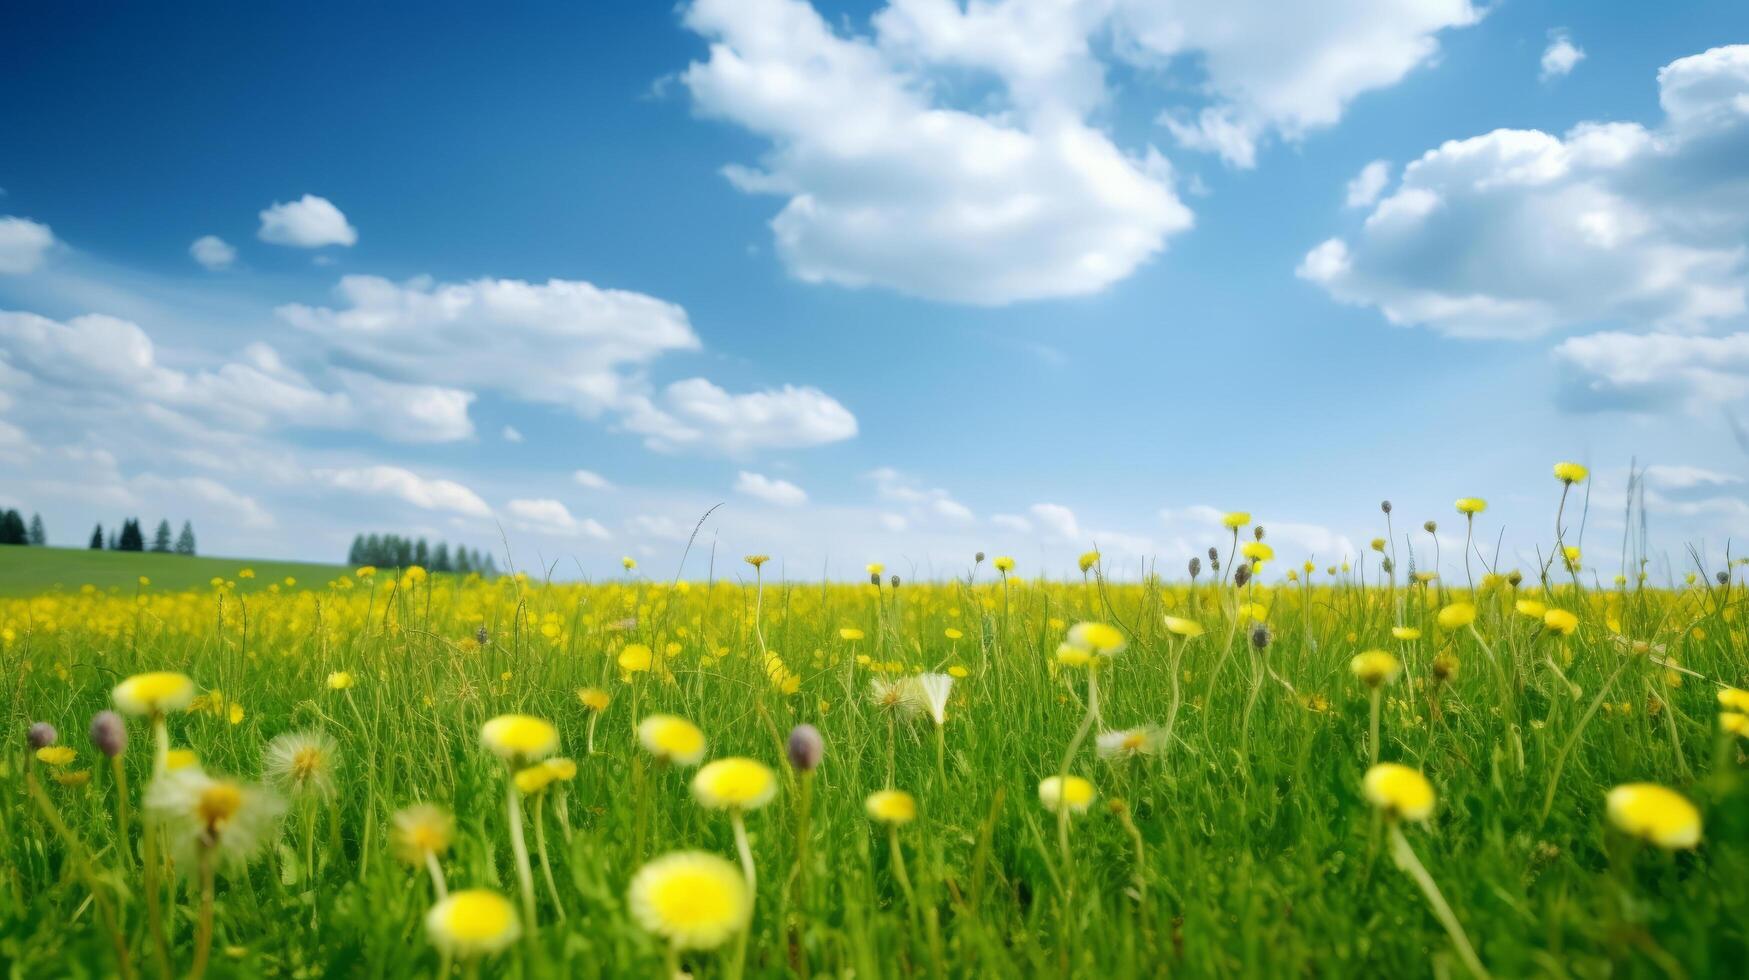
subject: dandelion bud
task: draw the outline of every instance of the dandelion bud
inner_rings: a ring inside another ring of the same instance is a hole
[[[1385,557],[1382,562],[1383,571],[1388,575],[1394,571],[1394,563],[1389,557]]]
[[[1250,639],[1253,647],[1259,650],[1267,649],[1272,637],[1268,627],[1259,623],[1251,632]]]
[[[1722,570],[1716,573],[1716,580],[1721,585],[1725,585],[1729,579],[1729,572]]]
[[[1521,571],[1515,569],[1507,575],[1507,582],[1515,589],[1523,582],[1523,575]]]
[[[870,572],[870,580],[871,584],[878,588],[881,584],[881,577],[879,572]]]
[[[1265,530],[1263,526],[1259,524],[1254,527],[1253,531],[1255,540],[1262,541],[1265,535]]]
[[[1201,568],[1201,560],[1194,556],[1189,559],[1188,568],[1190,577],[1194,579],[1199,575]]]
[[[127,731],[122,718],[115,712],[106,710],[95,715],[90,723],[90,737],[95,746],[107,757],[114,758],[122,754],[127,746]]]
[[[489,645],[491,640],[491,636],[486,626],[482,624],[477,630],[475,636],[476,642],[481,648]]]
[[[1380,507],[1382,512],[1388,515],[1392,512],[1392,504],[1388,499],[1381,502]]]
[[[1218,562],[1219,553],[1218,549],[1214,547],[1210,547],[1207,552],[1207,554],[1211,562]]]
[[[1436,521],[1428,520],[1423,525],[1425,531],[1431,534],[1436,532],[1437,529],[1437,525]]]
[[[1233,577],[1235,585],[1239,587],[1244,587],[1249,581],[1251,577],[1251,566],[1248,564],[1241,564],[1234,569]]]
[[[975,553],[975,563],[981,564],[985,559],[985,554],[982,550]]]
[[[38,750],[55,744],[58,738],[58,734],[54,726],[46,722],[36,722],[29,726],[27,733],[27,739],[29,746],[32,750]]]
[[[889,577],[890,586],[895,589],[899,587],[900,583],[900,577],[895,574]]]
[[[1442,652],[1434,658],[1431,664],[1431,671],[1436,681],[1442,683],[1447,681],[1456,675],[1459,669],[1459,662],[1455,656],[1446,652]]]
[[[822,760],[824,749],[822,736],[814,726],[804,723],[794,727],[788,736],[787,745],[787,756],[792,768],[802,772],[809,772],[817,768]]]

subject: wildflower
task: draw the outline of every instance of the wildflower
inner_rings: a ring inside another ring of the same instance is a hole
[[[1044,807],[1053,812],[1060,812],[1065,809],[1070,813],[1079,814],[1086,812],[1097,794],[1091,782],[1082,777],[1054,775],[1041,780],[1038,789],[1039,798]]]
[[[1192,638],[1203,635],[1205,631],[1203,626],[1193,620],[1167,615],[1164,619],[1164,623],[1168,631],[1176,635],[1187,638]]]
[[[292,795],[330,796],[334,791],[333,771],[339,745],[329,736],[320,732],[297,732],[278,735],[267,745],[264,755],[264,776]]]
[[[335,691],[342,691],[351,688],[355,682],[353,675],[345,670],[328,673],[326,684],[329,689]]]
[[[938,726],[945,723],[945,709],[954,681],[952,676],[940,673],[925,673],[912,678],[910,683],[914,685],[915,695],[921,706]]]
[[[438,856],[446,852],[454,838],[455,821],[448,811],[434,804],[422,803],[405,807],[394,814],[391,821],[391,839],[396,855],[404,862],[415,867],[424,865],[429,857]]]
[[[650,671],[654,663],[654,653],[647,645],[636,643],[625,645],[617,657],[618,666],[628,674],[645,672]]]
[[[199,767],[198,755],[191,749],[183,748],[170,749],[165,753],[164,768],[168,771],[173,771]]]
[[[1515,610],[1519,613],[1530,618],[1541,620],[1547,612],[1547,608],[1545,604],[1539,601],[1530,599],[1520,599],[1515,602]]]
[[[1368,650],[1356,655],[1350,662],[1351,672],[1363,683],[1369,687],[1376,688],[1393,680],[1401,670],[1401,665],[1397,658],[1387,652],[1380,650]]]
[[[744,556],[745,563],[757,569],[761,569],[762,565],[769,561],[769,556],[762,554]]]
[[[1716,696],[1719,704],[1722,708],[1744,713],[1749,713],[1749,692],[1730,687],[1725,687],[1718,691]]]
[[[125,751],[128,739],[125,724],[117,713],[105,710],[93,717],[90,727],[90,737],[94,745],[106,756],[113,759],[119,756]]]
[[[1588,469],[1581,464],[1570,462],[1560,462],[1554,465],[1553,472],[1556,478],[1566,484],[1570,485],[1576,483],[1582,482],[1588,477]]]
[[[590,711],[598,713],[606,710],[611,701],[610,695],[601,689],[592,687],[578,688],[577,695],[580,702]]]
[[[1683,796],[1658,784],[1641,782],[1619,785],[1610,790],[1606,798],[1606,808],[1609,820],[1618,830],[1668,850],[1694,848],[1701,840],[1701,817],[1694,805]]]
[[[1419,628],[1404,626],[1396,626],[1391,629],[1392,636],[1396,639],[1404,641],[1411,641],[1419,639],[1423,633]]]
[[[645,750],[662,762],[685,766],[696,765],[704,756],[707,746],[703,733],[688,720],[672,715],[658,714],[646,717],[640,722],[637,730],[639,741]]]
[[[1436,620],[1441,627],[1448,630],[1460,629],[1473,623],[1476,616],[1476,609],[1473,604],[1466,602],[1457,602],[1445,606],[1439,610],[1436,616]]]
[[[1103,732],[1096,737],[1097,754],[1103,759],[1126,759],[1155,754],[1163,744],[1164,734],[1157,726],[1144,725],[1129,729]]]
[[[1548,609],[1545,613],[1543,618],[1544,626],[1564,636],[1570,636],[1578,628],[1578,617],[1570,611],[1559,609]]]
[[[363,565],[356,568],[353,574],[355,577],[367,579],[373,577],[377,572],[377,567],[370,565]]]
[[[32,750],[40,751],[45,748],[53,745],[58,739],[58,733],[52,724],[45,722],[36,722],[29,726],[27,733],[27,742]]]
[[[436,903],[428,912],[425,919],[427,933],[432,943],[448,955],[464,959],[493,954],[510,946],[521,936],[521,926],[513,904],[498,893],[485,889],[470,889],[456,892]]]
[[[856,628],[846,627],[839,630],[840,638],[847,641],[857,641],[864,638],[864,632]]]
[[[1255,563],[1271,560],[1276,556],[1271,545],[1261,541],[1250,541],[1240,546],[1241,555]]]
[[[753,903],[741,871],[725,859],[709,853],[688,851],[666,854],[644,865],[633,877],[627,901],[633,916],[646,930],[666,938],[676,949],[708,949],[716,947],[747,926]]]
[[[880,563],[870,563],[865,566],[866,573],[872,578],[877,579],[884,573],[884,564]]]
[[[1720,713],[1719,718],[1720,728],[1725,732],[1749,739],[1749,714],[1728,711]]]
[[[903,825],[915,819],[917,810],[915,799],[910,793],[894,789],[883,789],[868,796],[865,802],[865,809],[870,818],[879,823],[894,825]]]
[[[1397,763],[1380,763],[1370,767],[1364,778],[1363,787],[1366,798],[1389,818],[1416,821],[1426,820],[1431,814],[1435,803],[1435,796],[1432,786],[1420,771]]]
[[[1087,650],[1068,643],[1064,643],[1059,645],[1055,655],[1057,662],[1063,666],[1072,667],[1085,667],[1092,661],[1092,654]]]
[[[963,638],[963,632],[959,629],[950,627],[944,630],[944,636],[951,640],[958,640]]]
[[[1445,682],[1458,675],[1460,664],[1458,659],[1448,652],[1442,652],[1434,657],[1431,663],[1432,676],[1438,681]]]
[[[550,722],[533,716],[521,714],[504,714],[490,720],[482,727],[482,743],[493,753],[508,762],[526,762],[540,759],[556,751],[559,744],[559,732]]]
[[[1069,629],[1067,640],[1069,644],[1092,653],[1108,657],[1122,652],[1127,644],[1123,634],[1116,628],[1103,623],[1089,622],[1080,622]]]
[[[112,694],[116,708],[125,714],[140,716],[159,716],[187,708],[195,698],[194,682],[185,675],[173,672],[154,672],[131,676],[115,687]]]
[[[282,803],[270,793],[238,781],[212,777],[196,766],[164,772],[152,780],[145,795],[145,809],[165,827],[175,856],[192,868],[196,854],[206,850],[232,862],[244,861],[263,843],[267,832],[282,811]]]
[[[805,723],[796,725],[789,734],[786,744],[786,754],[792,769],[803,772],[810,772],[819,766],[823,758],[824,744],[822,736],[814,726]]]
[[[74,771],[56,771],[51,774],[51,778],[59,785],[69,788],[76,788],[81,787],[89,783],[91,776],[91,771],[87,769]]]
[[[1378,538],[1376,537],[1370,540],[1370,546],[1373,551],[1383,553],[1385,550],[1387,542],[1384,538]]]
[[[763,806],[772,799],[776,791],[776,778],[769,768],[753,759],[741,757],[731,757],[714,761],[702,767],[692,780],[692,789],[696,800],[703,806],[712,809],[752,810]]]
[[[1251,522],[1251,514],[1247,512],[1236,512],[1225,513],[1221,520],[1223,526],[1231,530],[1236,530]]]
[[[517,790],[526,796],[532,796],[546,789],[556,778],[557,772],[542,763],[519,769],[515,774],[514,780]]]
[[[50,766],[61,767],[70,763],[76,758],[77,752],[68,746],[51,745],[37,749],[35,755],[38,761]]]
[[[996,570],[1004,574],[1008,574],[1012,572],[1016,566],[1013,557],[1003,556],[998,556],[993,560],[993,565]]]
[[[635,559],[629,556],[626,556],[621,559],[622,568],[628,572],[636,569],[637,563]]]

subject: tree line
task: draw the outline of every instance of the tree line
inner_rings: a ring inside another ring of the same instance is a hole
[[[412,539],[395,534],[356,535],[348,553],[347,562],[354,567],[368,565],[386,568],[403,568],[416,565],[433,572],[476,573],[489,577],[497,574],[496,564],[491,553],[462,546],[451,548],[449,543],[440,541],[433,548],[425,538]]]
[[[40,514],[33,514],[27,526],[19,510],[8,509],[0,513],[0,545],[13,545],[42,546],[46,545],[46,530]]]
[[[170,523],[166,518],[160,521],[148,547],[138,518],[125,519],[119,530],[112,527],[106,536],[101,522],[95,526],[88,547],[92,550],[102,550],[163,553],[192,556],[196,554],[196,540],[191,521],[185,521],[179,534],[173,537]]]

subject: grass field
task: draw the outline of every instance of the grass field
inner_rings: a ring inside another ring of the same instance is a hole
[[[669,584],[639,577],[587,585],[346,575],[318,589],[250,596],[222,588],[0,599],[10,750],[0,777],[0,952],[14,976],[137,974],[241,976],[660,976],[678,969],[705,976],[1674,976],[1738,975],[1749,958],[1749,785],[1742,733],[1749,732],[1745,586],[1700,578],[1671,590],[1595,582],[1578,557],[1550,571],[1475,568],[1475,585],[1384,574],[1388,543],[1351,567],[1279,569],[1239,514],[1217,571],[1179,582],[1107,583],[1094,556],[1055,582],[968,562],[963,579],[933,583],[784,584],[742,565],[735,581]],[[124,708],[130,744],[112,763],[85,733],[94,714]],[[821,733],[819,768],[793,769],[787,742],[800,723]],[[60,738],[33,756],[24,748],[30,723],[52,722]],[[693,753],[685,724],[638,726],[657,713],[691,720],[709,745]],[[148,690],[124,678],[147,671],[182,672]],[[651,864],[674,850],[717,856]]]
[[[234,581],[241,592],[262,590],[277,582],[282,588],[322,587],[346,568],[309,563],[264,561],[137,552],[124,552],[45,547],[0,547],[0,595],[32,595],[46,592],[76,590],[88,585],[103,591],[114,589],[133,593],[142,575],[149,579],[151,588],[163,590],[206,588],[214,577]],[[247,568],[254,576],[240,579],[237,574]],[[294,579],[295,586],[286,586],[286,578]]]

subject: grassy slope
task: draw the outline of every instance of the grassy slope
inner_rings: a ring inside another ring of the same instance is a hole
[[[206,586],[215,575],[234,580],[242,591],[261,589],[290,577],[296,579],[298,587],[321,586],[344,570],[341,566],[228,558],[190,557],[142,552],[114,552],[83,549],[0,546],[0,595],[28,595],[54,590],[76,590],[87,583],[104,590],[113,587],[132,590],[142,575],[149,578],[153,588],[170,590]],[[254,569],[254,580],[235,578],[243,568]]]

